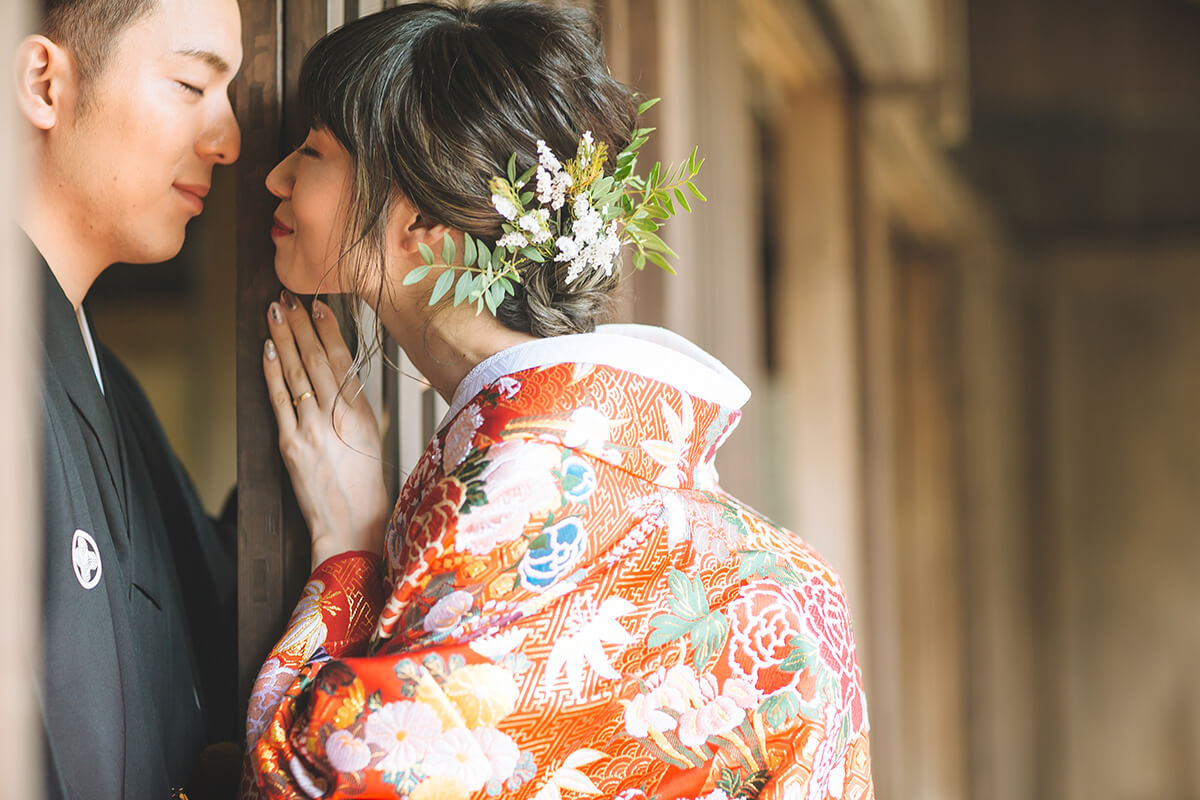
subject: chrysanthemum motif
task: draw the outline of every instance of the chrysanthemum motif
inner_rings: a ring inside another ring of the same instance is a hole
[[[383,751],[383,757],[377,766],[383,772],[398,772],[408,769],[422,760],[442,733],[442,723],[434,711],[425,703],[402,701],[387,704],[367,718],[365,729],[365,737],[368,742]]]
[[[475,736],[468,729],[459,727],[448,730],[433,742],[426,753],[423,764],[426,771],[433,776],[448,775],[457,778],[472,792],[482,788],[492,775],[493,768]]]

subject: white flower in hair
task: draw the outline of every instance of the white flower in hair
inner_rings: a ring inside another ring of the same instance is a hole
[[[575,240],[569,237],[559,237],[556,242],[556,247],[558,252],[554,259],[559,262],[566,261],[570,261],[575,258],[579,251],[579,247]]]
[[[567,192],[574,184],[571,175],[564,171],[562,165],[544,140],[538,140],[537,145],[539,156],[539,165],[536,173],[537,199],[543,206],[548,205],[555,211],[561,209],[565,202]]]
[[[549,240],[552,234],[549,229],[549,212],[544,209],[536,209],[521,216],[517,221],[520,228],[528,233],[531,241],[536,244],[540,244]]]
[[[529,246],[529,241],[523,233],[515,231],[506,234],[497,241],[497,246],[512,249],[519,249]]]
[[[493,206],[501,216],[510,221],[516,219],[518,212],[516,205],[509,199],[498,194],[493,194],[491,198]]]
[[[656,163],[646,176],[636,174],[638,154],[654,128],[636,128],[629,143],[610,165],[607,142],[597,142],[591,130],[582,133],[573,158],[563,163],[543,139],[536,142],[537,162],[518,175],[517,154],[510,156],[505,176],[495,175],[489,182],[491,205],[502,220],[497,238],[480,239],[464,233],[461,258],[454,240],[445,235],[440,259],[427,244],[418,245],[424,265],[411,270],[405,277],[405,285],[421,281],[435,267],[445,268],[428,299],[432,305],[454,289],[454,306],[466,301],[494,313],[506,296],[513,294],[532,263],[563,264],[563,280],[570,284],[591,270],[612,276],[626,242],[632,246],[632,265],[639,270],[649,261],[673,273],[667,259],[678,257],[657,233],[665,221],[676,214],[676,206],[691,211],[684,189],[701,202],[706,199],[692,181],[702,165],[694,149],[687,160],[673,167]],[[658,101],[650,100],[639,107],[639,115]]]

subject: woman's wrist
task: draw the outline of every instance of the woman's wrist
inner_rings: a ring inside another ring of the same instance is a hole
[[[311,562],[313,570],[325,561],[341,553],[362,551],[378,555],[382,552],[382,541],[386,525],[386,516],[379,516],[372,522],[365,525],[358,531],[352,534],[326,533],[314,532],[312,541]]]

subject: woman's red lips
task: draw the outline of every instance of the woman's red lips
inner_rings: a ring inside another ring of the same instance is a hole
[[[289,235],[294,231],[277,218],[279,217],[273,217],[273,225],[271,229],[271,234],[272,238],[276,238]]]

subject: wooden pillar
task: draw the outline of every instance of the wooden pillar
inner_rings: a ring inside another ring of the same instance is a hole
[[[0,508],[4,508],[4,534],[0,536],[0,581],[6,598],[0,616],[0,639],[12,655],[0,667],[0,719],[4,720],[6,745],[0,749],[0,774],[4,775],[6,796],[30,798],[42,797],[42,742],[40,717],[33,676],[41,673],[41,626],[42,524],[38,509],[40,465],[38,353],[42,352],[36,332],[40,324],[38,279],[23,237],[13,223],[22,192],[21,155],[25,149],[20,145],[23,122],[18,117],[10,79],[0,89],[0,221],[0,263],[6,265],[4,292],[0,292],[0,363],[5,367],[6,389],[0,397],[0,452]],[[32,15],[27,3],[19,0],[0,5],[0,52],[12,55]]]
[[[861,453],[859,336],[854,235],[851,216],[852,170],[852,128],[846,93],[834,85],[795,92],[782,102],[774,128],[777,159],[773,202],[780,217],[780,273],[776,304],[782,418],[777,420],[785,438],[786,459],[791,466],[791,506],[782,518],[826,557],[843,578],[855,615],[864,607],[861,568]]]
[[[895,553],[903,580],[898,594],[900,632],[904,642],[899,663],[902,691],[899,711],[904,721],[904,771],[899,796],[951,800],[967,796],[966,660],[965,557],[961,539],[961,421],[959,395],[955,274],[943,252],[900,241],[897,252],[897,367],[898,371],[897,524]]]
[[[288,488],[278,450],[276,427],[262,377],[262,346],[267,337],[265,310],[281,289],[272,268],[274,251],[268,232],[276,201],[263,187],[267,173],[281,157],[285,143],[301,135],[294,99],[299,64],[304,52],[325,32],[329,17],[325,0],[248,0],[242,4],[244,61],[236,94],[237,113],[243,130],[243,148],[238,167],[237,413],[238,417],[239,553],[239,684],[244,700],[262,660],[282,630],[310,570],[310,539]]]

